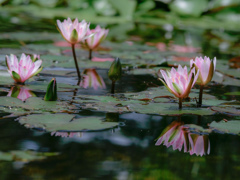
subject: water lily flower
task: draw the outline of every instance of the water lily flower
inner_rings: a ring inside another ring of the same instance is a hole
[[[183,69],[181,65],[179,65],[177,69],[173,68],[169,71],[160,70],[161,74],[162,74],[163,78],[159,78],[163,83],[168,90],[177,97],[179,98],[179,109],[183,108],[182,107],[182,99],[188,97],[189,94],[191,89],[194,85],[198,77],[199,71],[195,72],[195,68],[192,68],[189,73],[187,69],[186,65]]]
[[[16,56],[12,54],[10,56],[6,56],[6,64],[8,68],[8,71],[14,80],[14,81],[18,83],[22,83],[22,84],[28,79],[39,73],[42,69],[42,67],[40,67],[42,63],[42,60],[38,60],[34,62],[32,60],[30,56],[29,55],[27,56],[23,53],[20,58],[20,59],[19,63],[18,60]]]
[[[80,86],[84,88],[88,88],[93,87],[93,89],[97,90],[98,88],[105,89],[106,87],[105,83],[103,79],[97,72],[95,69],[85,69],[83,73],[83,79],[80,83]]]
[[[201,135],[189,133],[188,135],[190,146],[190,151],[189,149],[190,155],[195,154],[198,156],[198,155],[202,156],[210,153],[210,142],[208,136],[209,135]]]
[[[64,39],[72,45],[72,51],[74,59],[75,65],[77,72],[78,78],[80,81],[81,77],[75,51],[75,44],[81,41],[83,41],[87,38],[88,38],[87,34],[89,27],[90,23],[88,23],[84,20],[83,19],[80,23],[77,18],[73,21],[69,18],[66,21],[66,19],[62,22],[59,20],[57,20],[57,22],[58,28]]]
[[[204,85],[208,84],[211,80],[213,76],[216,66],[216,57],[212,60],[210,60],[210,58],[205,56],[204,59],[201,57],[196,57],[195,60],[190,60],[190,65],[191,67],[195,67],[195,70],[199,70],[199,74],[198,79],[196,83],[200,85]]]
[[[202,100],[203,86],[207,84],[211,81],[214,74],[214,73],[216,66],[216,57],[212,60],[210,60],[210,58],[205,56],[204,59],[201,57],[196,57],[195,60],[190,60],[190,66],[195,68],[196,71],[199,70],[199,74],[198,79],[196,83],[200,85],[199,102],[199,106],[203,105],[202,104]]]
[[[15,97],[23,101],[25,101],[29,98],[31,97],[35,97],[36,95],[28,89],[23,87],[15,86],[13,88],[12,86],[8,94],[7,95],[7,96],[14,97]]]
[[[187,134],[188,134],[187,130],[186,129],[183,125],[183,122],[175,121],[173,121],[170,125],[165,128],[158,139],[155,145],[161,145],[162,143],[167,147],[173,146],[173,150],[179,149],[177,150],[181,151],[182,149],[183,146],[184,148],[184,152],[188,152],[189,148],[189,143]]]
[[[87,38],[87,32],[89,28],[90,23],[88,23],[84,20],[83,19],[80,23],[77,18],[73,21],[69,18],[68,17],[66,21],[66,19],[62,22],[59,20],[57,20],[57,24],[60,32],[65,40],[69,42],[71,44],[75,44],[79,42],[85,40],[83,39]]]
[[[96,49],[99,45],[106,37],[108,33],[109,30],[107,29],[102,28],[98,25],[96,28],[91,30],[89,29],[87,33],[88,36],[92,36],[88,38],[85,41],[85,43],[87,47],[89,50],[89,59],[93,58],[92,57],[92,50]]]

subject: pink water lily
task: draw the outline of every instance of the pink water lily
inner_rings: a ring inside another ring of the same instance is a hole
[[[160,79],[168,90],[172,93],[177,97],[179,98],[179,109],[183,108],[182,107],[182,99],[188,97],[189,94],[191,89],[195,83],[198,77],[199,71],[195,72],[195,68],[192,68],[189,73],[187,69],[186,65],[183,69],[181,65],[179,65],[177,69],[173,68],[169,71],[160,70],[161,73],[163,77],[163,79],[160,78]]]
[[[23,101],[25,101],[29,98],[31,97],[35,97],[36,95],[28,89],[23,87],[15,86],[13,88],[12,86],[8,94],[7,95],[7,96],[14,97],[15,97]]]
[[[95,69],[85,69],[83,73],[83,79],[80,83],[80,86],[84,88],[91,88],[91,87],[96,90],[99,88],[101,89],[105,89],[106,87],[105,83],[103,79],[97,72]]]
[[[57,20],[57,24],[60,32],[66,41],[67,41],[72,44],[75,44],[81,41],[82,41],[87,38],[87,32],[89,28],[90,23],[88,23],[84,20],[83,19],[80,23],[77,18],[73,21],[69,18],[68,17],[66,21],[66,19],[62,22],[59,20]]]
[[[198,155],[202,156],[210,153],[210,142],[208,136],[209,135],[201,135],[189,133],[188,135],[190,146],[190,151],[189,149],[190,155],[195,154],[198,156]]]
[[[187,132],[185,127],[184,127],[182,122],[174,121],[166,128],[165,128],[163,132],[162,132],[155,145],[161,145],[162,143],[167,147],[168,147],[172,146],[174,151],[175,150],[178,149],[180,152],[182,149],[183,146],[184,148],[184,152],[188,152],[189,146],[188,135],[187,137],[188,132]]]
[[[211,81],[214,74],[214,73],[216,66],[216,57],[212,60],[210,60],[210,58],[205,56],[204,59],[201,57],[196,57],[195,60],[190,60],[190,65],[192,68],[194,67],[196,71],[199,70],[199,74],[198,79],[196,83],[200,85],[199,99],[198,106],[200,106],[201,108],[202,102],[203,86],[207,84]]]
[[[29,55],[27,56],[23,53],[20,58],[20,60],[18,63],[18,59],[15,55],[11,54],[10,56],[6,56],[6,62],[8,69],[8,71],[16,83],[23,83],[28,79],[37,74],[42,70],[42,67],[40,67],[42,63],[42,60],[38,60],[34,62],[32,60],[30,56]]]
[[[213,76],[216,66],[216,57],[212,60],[210,60],[210,58],[205,56],[204,59],[201,57],[196,57],[195,60],[190,60],[190,65],[191,67],[195,67],[196,70],[199,70],[199,74],[198,79],[196,83],[200,85],[205,85],[210,82]]]
[[[90,29],[88,30],[87,35],[90,36],[90,37],[85,40],[85,43],[87,47],[89,50],[89,59],[91,59],[91,56],[92,50],[96,49],[99,45],[106,37],[108,33],[109,30],[107,29],[102,28],[98,25],[95,29],[90,30]]]
[[[75,44],[85,40],[85,39],[89,37],[87,34],[89,27],[90,23],[88,23],[84,20],[83,19],[80,23],[77,18],[73,21],[69,18],[66,21],[66,19],[62,22],[59,20],[57,20],[57,22],[58,28],[64,39],[71,44],[73,56],[75,64],[76,70],[77,70],[78,80],[82,79],[81,78],[80,70],[79,69],[75,51]]]

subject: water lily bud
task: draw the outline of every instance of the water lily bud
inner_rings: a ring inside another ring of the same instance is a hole
[[[118,58],[116,58],[111,65],[110,70],[109,68],[108,75],[109,79],[115,82],[116,81],[120,79],[122,74],[122,67],[120,61],[120,59]]]
[[[56,101],[57,99],[57,85],[56,80],[57,79],[53,78],[52,79],[48,85],[46,94],[45,95],[44,100],[47,101]]]

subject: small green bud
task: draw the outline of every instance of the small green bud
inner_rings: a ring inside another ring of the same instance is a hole
[[[110,70],[109,68],[108,75],[109,79],[115,82],[116,81],[120,79],[122,74],[122,67],[120,61],[120,59],[118,58],[116,58],[111,65]]]
[[[76,29],[72,29],[74,30],[71,32],[70,40],[72,44],[76,44],[78,41],[78,34]]]
[[[57,99],[57,85],[56,80],[57,79],[53,78],[52,79],[48,85],[46,94],[45,95],[44,100],[47,101],[56,101]]]

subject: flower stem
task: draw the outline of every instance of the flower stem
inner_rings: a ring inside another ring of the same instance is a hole
[[[198,107],[201,107],[202,105],[202,101],[203,87],[205,86],[201,85],[200,87],[199,98]]]
[[[78,76],[79,81],[81,78],[80,72],[79,69],[77,60],[75,50],[75,44],[72,44],[72,51],[74,59],[77,72]]]
[[[182,107],[182,98],[179,98],[179,108],[181,111]]]
[[[89,49],[89,60],[93,59],[92,58],[92,49]]]
[[[111,94],[114,94],[115,92],[115,81],[112,81]]]

